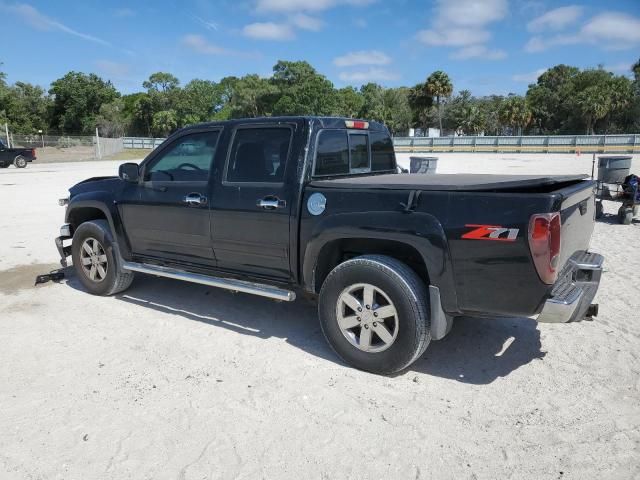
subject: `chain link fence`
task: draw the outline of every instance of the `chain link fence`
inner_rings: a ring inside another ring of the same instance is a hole
[[[5,144],[15,148],[36,148],[37,163],[72,162],[76,161],[107,160],[112,159],[123,151],[123,138],[105,138],[94,136],[48,135],[16,135],[9,133],[9,142],[4,135],[0,136]]]

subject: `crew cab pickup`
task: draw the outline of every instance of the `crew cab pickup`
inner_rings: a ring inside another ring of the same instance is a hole
[[[18,168],[25,168],[28,162],[36,161],[36,150],[33,148],[8,148],[0,139],[0,168],[6,168],[13,164]]]
[[[340,357],[357,368],[385,374],[403,370],[423,353],[431,340],[443,339],[457,315],[537,317],[540,322],[572,322],[597,315],[597,305],[591,305],[601,277],[603,257],[588,250],[595,214],[594,183],[581,176],[415,175],[398,173],[390,132],[380,123],[341,118],[285,117],[236,120],[190,126],[175,133],[140,164],[122,163],[117,177],[90,178],[70,188],[64,224],[56,241],[64,267],[70,254],[78,277],[88,292],[107,296],[129,288],[135,273],[149,274],[292,302],[301,291],[317,299],[320,323],[327,340]]]

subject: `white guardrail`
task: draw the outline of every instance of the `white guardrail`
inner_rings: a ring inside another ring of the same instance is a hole
[[[397,137],[393,139],[396,152],[497,152],[530,153],[640,153],[640,134],[625,134],[623,135],[579,135],[571,136],[567,135],[549,136],[464,136],[442,137]],[[123,137],[123,145],[124,149],[154,149],[163,142],[165,138],[135,137]]]
[[[623,135],[531,136],[465,136],[443,137],[394,137],[394,145],[397,152],[500,152],[523,153],[640,153],[640,134],[627,134]]]

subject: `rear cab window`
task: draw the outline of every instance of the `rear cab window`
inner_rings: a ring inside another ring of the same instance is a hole
[[[392,141],[387,131],[338,129],[322,129],[318,134],[316,148],[316,154],[314,170],[313,174],[315,177],[384,172],[394,172],[396,163]]]

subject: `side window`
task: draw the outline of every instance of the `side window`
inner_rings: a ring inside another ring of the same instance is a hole
[[[239,128],[235,133],[227,165],[226,181],[244,183],[254,182],[259,183],[282,183],[284,176],[285,166],[291,144],[292,130],[287,127],[261,127],[257,128]]]
[[[214,158],[220,131],[211,131],[187,135],[177,140],[166,150],[153,160],[153,163],[146,168],[144,177],[144,181],[207,181],[213,158]]]
[[[380,171],[393,170],[395,165],[394,158],[394,149],[392,141],[388,134],[379,131],[370,133],[371,149],[372,156],[371,167],[371,171]]]
[[[368,134],[349,134],[350,155],[351,155],[350,167],[351,171],[356,171],[369,170]]]
[[[315,175],[331,175],[348,174],[350,169],[349,162],[349,150],[346,130],[322,130],[319,135],[316,159]]]

